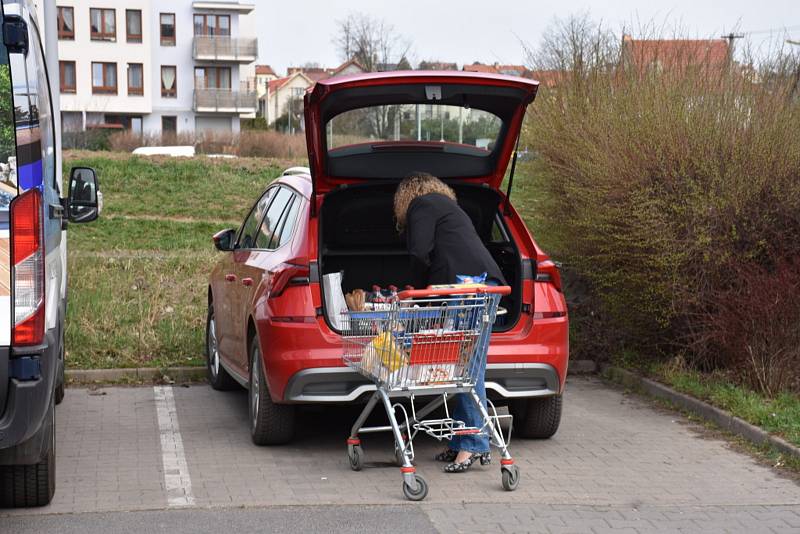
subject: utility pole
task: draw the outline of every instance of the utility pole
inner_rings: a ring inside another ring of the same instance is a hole
[[[734,63],[733,62],[734,44],[735,39],[741,39],[745,37],[745,35],[740,33],[738,34],[731,32],[720,37],[728,41],[728,59],[730,64]]]

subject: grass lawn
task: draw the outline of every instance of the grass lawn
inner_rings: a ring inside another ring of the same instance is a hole
[[[703,374],[692,370],[676,369],[667,364],[660,364],[651,367],[648,373],[658,380],[667,384],[677,390],[703,400],[761,428],[775,434],[800,447],[800,397],[790,393],[783,393],[771,399],[744,387],[733,383],[725,377],[712,374]]]
[[[131,155],[80,151],[64,153],[65,184],[69,168],[77,165],[96,168],[104,197],[104,212],[95,223],[69,225],[69,299],[66,330],[68,368],[93,368],[190,365],[202,363],[207,280],[211,267],[218,257],[209,237],[219,229],[237,226],[261,191],[292,162],[253,158],[219,160],[202,157],[182,159],[135,157]]]

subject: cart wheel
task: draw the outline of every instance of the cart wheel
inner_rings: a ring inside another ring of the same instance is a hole
[[[415,474],[415,479],[417,483],[417,487],[416,491],[412,490],[404,480],[403,485],[403,493],[408,500],[415,501],[422,501],[427,495],[428,491],[428,487],[427,483],[422,476]]]
[[[502,484],[504,489],[508,491],[514,491],[518,486],[520,478],[520,471],[517,465],[511,465],[509,466],[505,466],[501,468],[502,480]]]
[[[364,453],[362,447],[359,445],[348,445],[348,458],[351,469],[355,471],[360,471],[363,467],[363,463]]]

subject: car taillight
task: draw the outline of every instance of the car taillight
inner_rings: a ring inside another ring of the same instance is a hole
[[[537,262],[536,281],[541,282],[548,282],[553,284],[557,290],[561,291],[562,285],[560,273],[557,264],[551,260],[545,260]]]
[[[41,192],[37,189],[32,189],[16,198],[10,207],[11,249],[14,313],[14,324],[12,332],[12,345],[34,345],[42,343],[44,336],[44,248]]]
[[[308,264],[287,262],[279,265],[271,271],[272,277],[272,282],[269,297],[271,298],[280,296],[288,286],[294,286],[309,285],[310,281],[310,269]]]

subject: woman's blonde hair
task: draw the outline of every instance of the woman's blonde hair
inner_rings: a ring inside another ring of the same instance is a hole
[[[394,214],[396,221],[398,231],[402,231],[406,225],[406,218],[408,209],[412,201],[417,197],[431,193],[436,193],[444,195],[455,201],[456,197],[454,191],[446,184],[436,177],[428,173],[422,172],[415,172],[403,179],[398,186],[394,196]]]

